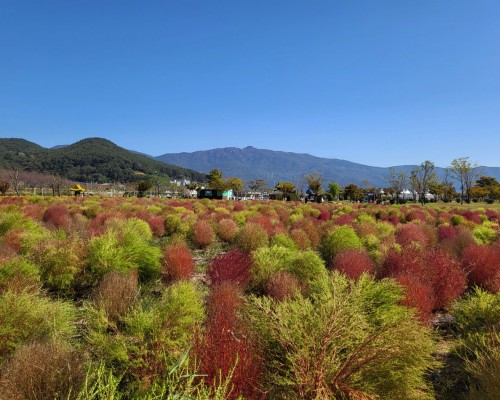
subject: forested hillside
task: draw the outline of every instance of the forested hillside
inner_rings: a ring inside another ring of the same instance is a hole
[[[146,156],[134,153],[118,146],[108,140],[99,138],[91,138],[82,140],[71,145],[52,149],[47,149],[23,139],[0,139],[0,168],[13,169],[20,168],[24,170],[60,175],[62,177],[77,181],[88,182],[131,182],[142,176],[153,175],[167,175],[172,178],[185,178],[198,181],[204,181],[204,175],[195,171],[154,160]]]

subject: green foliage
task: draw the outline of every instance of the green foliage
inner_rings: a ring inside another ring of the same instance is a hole
[[[480,244],[485,244],[487,245],[492,243],[497,239],[498,235],[497,231],[496,231],[490,227],[482,225],[475,227],[474,229],[472,233],[473,233],[474,240],[477,244],[482,245]]]
[[[297,251],[294,256],[290,261],[290,264],[286,266],[285,270],[292,273],[296,278],[305,283],[310,284],[315,280],[323,278],[328,274],[323,261],[317,253],[313,251]]]
[[[257,249],[253,254],[253,263],[251,271],[251,278],[250,285],[255,291],[262,292],[264,291],[268,281],[274,273],[285,270],[288,265],[290,264],[296,253],[296,251],[290,248],[278,246],[274,246],[270,247],[265,247]]]
[[[271,246],[273,246],[284,247],[292,249],[297,250],[297,247],[294,241],[290,237],[283,233],[281,233],[273,236],[271,240]]]
[[[0,364],[3,358],[11,354],[16,347],[28,341],[41,340],[52,338],[64,340],[72,336],[75,332],[73,323],[76,318],[76,309],[69,303],[55,300],[51,300],[40,296],[35,293],[24,292],[18,293],[8,290],[0,295]]]
[[[247,252],[251,252],[259,248],[268,246],[269,237],[265,229],[258,224],[254,223],[248,223],[241,228],[235,238],[235,242],[236,246],[242,250]]]
[[[456,320],[456,326],[460,339],[455,349],[465,362],[465,366],[470,375],[469,387],[470,387],[469,399],[473,400],[478,399],[492,400],[498,398],[498,389],[500,382],[500,293],[492,294],[477,287],[467,296],[453,304],[452,313]]]
[[[311,399],[338,398],[431,399],[432,392],[425,382],[425,373],[433,365],[431,355],[433,348],[430,332],[415,320],[413,312],[397,304],[402,291],[395,285],[384,281],[382,288],[376,288],[377,283],[364,277],[361,283],[352,282],[337,274],[323,277],[310,298],[296,297],[287,301],[277,302],[265,297],[251,297],[248,303],[248,316],[267,357],[266,385],[270,397]],[[378,295],[386,291],[391,292],[379,300]]]
[[[329,265],[334,257],[342,250],[353,249],[361,249],[363,244],[352,227],[344,225],[336,227],[325,235],[322,241],[320,250],[324,260]]]
[[[39,284],[40,280],[40,272],[37,266],[20,257],[19,257],[0,265],[0,293],[9,289],[17,291],[29,288],[30,287],[36,288]]]
[[[135,218],[124,221],[114,221],[114,225],[111,226],[104,235],[92,238],[89,244],[89,259],[94,282],[99,279],[106,273],[115,270],[126,273],[134,268],[138,268],[141,279],[148,279],[157,276],[161,270],[161,260],[162,254],[159,248],[152,243],[152,233],[149,225],[145,222]]]
[[[50,288],[57,290],[65,290],[70,289],[73,284],[75,277],[83,268],[85,259],[84,254],[85,247],[82,240],[75,238],[67,239],[58,237],[62,231],[56,231],[47,238],[40,240],[29,249],[26,256],[29,260],[39,267],[43,284]]]
[[[476,286],[470,294],[454,303],[451,312],[456,319],[456,327],[461,336],[461,344],[458,350],[473,352],[479,349],[488,347],[488,341],[492,332],[500,332],[500,293],[492,294]]]

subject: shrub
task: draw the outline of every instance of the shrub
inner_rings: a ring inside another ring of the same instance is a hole
[[[434,293],[436,299],[435,308],[446,308],[455,300],[460,297],[466,288],[467,279],[465,274],[458,263],[452,258],[440,251],[430,251],[425,256],[425,260],[428,270],[427,276],[430,277],[431,283]]]
[[[375,266],[369,255],[363,250],[345,250],[338,253],[332,261],[331,266],[332,268],[337,270],[342,273],[346,274],[350,279],[358,279],[364,272],[374,274],[375,270]]]
[[[454,226],[446,224],[447,225],[440,225],[438,228],[438,237],[440,241],[442,241],[446,239],[453,239],[457,236],[458,232],[457,228]]]
[[[109,272],[104,276],[99,285],[95,290],[93,295],[94,303],[105,311],[107,318],[113,321],[118,321],[135,301],[139,294],[138,277],[137,270],[133,269],[127,274],[115,271]]]
[[[491,246],[479,245],[474,244],[467,247],[463,253],[462,266],[467,273],[469,282],[472,284],[478,285],[494,293],[500,291],[500,270],[498,266],[500,265],[500,248]]]
[[[31,247],[26,257],[32,262],[39,267],[43,284],[52,289],[66,291],[71,289],[76,277],[83,269],[85,262],[85,247],[82,240],[77,238],[61,239],[53,234],[50,237],[39,241]]]
[[[176,281],[185,279],[189,279],[194,275],[195,265],[192,254],[188,246],[183,242],[175,242],[167,247],[164,251],[163,268],[163,276],[168,281]]]
[[[251,279],[250,284],[253,290],[257,292],[264,293],[268,282],[273,274],[280,271],[284,271],[291,263],[296,254],[296,251],[288,248],[274,246],[270,248],[266,247],[260,248],[253,253],[253,263],[251,271]]]
[[[249,223],[242,227],[236,237],[235,243],[238,248],[246,252],[251,252],[261,247],[266,247],[268,244],[268,235],[264,228],[262,228],[259,224],[253,223]]]
[[[67,228],[70,221],[70,217],[68,209],[63,205],[58,204],[47,207],[43,216],[43,221],[53,226],[57,229],[63,228]]]
[[[22,258],[18,257],[6,262],[0,264],[0,293],[9,290],[16,292],[31,291],[36,292],[40,285],[40,274],[39,270],[36,266]]]
[[[232,242],[238,232],[239,228],[237,223],[232,219],[226,218],[223,219],[218,222],[218,234],[221,240],[225,241],[226,242]]]
[[[313,251],[303,251],[305,252],[297,251],[293,256],[285,267],[285,269],[293,274],[301,282],[308,284],[327,275],[327,271],[323,261],[317,253]]]
[[[316,249],[319,246],[321,239],[320,231],[318,225],[318,221],[310,218],[305,219],[303,218],[293,224],[292,229],[301,229],[305,232],[310,243],[312,249]]]
[[[150,218],[147,221],[154,236],[159,237],[161,237],[165,235],[166,231],[163,217],[161,216],[154,216]]]
[[[436,300],[433,288],[426,283],[424,283],[419,277],[408,274],[401,274],[396,277],[397,282],[404,287],[404,298],[400,303],[406,306],[415,308],[421,321],[425,324],[429,324],[433,309],[435,308]]]
[[[165,233],[168,235],[172,235],[176,232],[178,228],[181,223],[181,219],[179,216],[175,215],[167,215],[164,220]]]
[[[496,231],[490,227],[482,225],[477,227],[472,231],[474,239],[477,244],[491,244],[497,239],[498,235],[497,231]]]
[[[321,253],[327,265],[330,265],[334,257],[342,250],[355,249],[362,249],[362,243],[352,227],[348,226],[338,226],[324,236],[321,245]]]
[[[207,306],[208,316],[207,325],[204,332],[195,340],[195,352],[199,363],[199,372],[206,375],[204,379],[207,384],[218,385],[229,376],[231,376],[230,384],[232,389],[228,399],[235,399],[241,396],[248,398],[258,398],[258,385],[262,366],[260,360],[259,351],[244,324],[239,320],[237,315],[242,303],[241,293],[237,285],[227,281],[213,287],[209,297]]]
[[[194,243],[200,248],[205,248],[211,245],[215,238],[215,234],[210,224],[206,221],[202,220],[199,220],[193,225],[191,233],[191,237]]]
[[[89,258],[93,280],[99,280],[105,273],[116,270],[128,273],[131,269],[138,268],[141,279],[148,279],[157,275],[161,269],[161,251],[151,243],[152,233],[147,222],[133,218],[126,221],[116,221],[104,235],[92,238],[89,243]]]
[[[428,241],[426,236],[419,225],[415,224],[406,224],[398,227],[395,233],[396,242],[404,247],[413,245],[417,245],[426,246]]]
[[[42,340],[50,338],[56,338],[65,339],[70,337],[74,332],[74,327],[73,322],[76,317],[76,311],[71,304],[60,301],[51,300],[41,297],[34,293],[24,292],[18,293],[8,290],[0,295],[0,365],[3,358],[11,354],[18,346],[31,340]]]
[[[17,349],[13,357],[4,366],[0,382],[0,398],[33,400],[44,399],[75,399],[84,377],[84,365],[81,354],[61,342],[52,341],[47,343],[39,342],[30,343]]]
[[[307,298],[301,296],[279,303],[266,297],[251,297],[248,306],[248,317],[263,350],[266,381],[264,387],[270,398],[357,398],[412,399],[431,398],[431,391],[425,383],[425,375],[432,362],[432,342],[429,331],[415,320],[410,310],[406,310],[395,302],[400,296],[400,289],[395,285],[384,284],[384,292],[392,289],[395,301],[385,303],[382,308],[375,297],[365,295],[368,291],[334,274],[323,278],[322,290]]]
[[[287,271],[279,271],[272,274],[267,282],[266,287],[266,294],[275,299],[279,301],[283,301],[290,297],[294,297],[301,293],[303,289],[303,287],[298,279],[294,275]]]
[[[312,248],[312,245],[310,241],[306,232],[302,229],[293,229],[290,233],[290,235],[292,239],[296,245],[300,250],[307,250]]]
[[[243,289],[246,285],[250,278],[250,273],[252,265],[252,257],[247,253],[237,249],[234,249],[214,259],[211,263],[207,271],[208,276],[212,285],[217,285],[226,281],[230,281],[234,283],[238,286]]]

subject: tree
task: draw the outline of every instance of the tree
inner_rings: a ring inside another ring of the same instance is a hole
[[[255,179],[257,180],[251,180],[247,182],[247,187],[248,185],[249,189],[255,192],[258,191],[263,188],[266,187],[267,183],[265,180],[259,179]]]
[[[491,199],[497,199],[500,195],[500,183],[494,177],[482,176],[476,181],[475,186],[471,188],[471,197],[483,198],[487,197]]]
[[[404,172],[400,171],[393,167],[389,168],[389,175],[386,179],[390,186],[393,192],[395,192],[396,202],[399,203],[399,195],[406,187],[408,180],[407,176]]]
[[[305,176],[304,178],[312,195],[316,198],[321,192],[324,179],[323,178],[319,173],[315,172]]]
[[[228,189],[232,189],[235,194],[236,194],[241,191],[244,185],[240,178],[235,177],[231,177],[226,181],[225,186]]]
[[[161,193],[165,192],[166,189],[172,186],[172,185],[168,176],[162,176],[157,175],[153,176],[151,180],[150,179],[152,189],[155,196],[160,196]]]
[[[417,167],[412,170],[410,174],[410,183],[413,190],[418,193],[422,205],[425,204],[425,195],[427,191],[429,191],[431,185],[438,181],[437,175],[435,171],[435,166],[433,162],[426,160]]]
[[[462,157],[453,160],[451,164],[450,170],[453,177],[458,181],[460,185],[461,195],[461,204],[463,204],[464,194],[466,199],[466,202],[470,202],[470,191],[475,181],[479,178],[481,171],[478,165],[469,161],[469,157]]]
[[[221,170],[216,168],[217,169],[212,169],[206,177],[208,181],[208,185],[209,189],[216,190],[224,190],[227,188],[223,179],[223,175]]]
[[[151,181],[149,180],[141,180],[137,182],[135,187],[138,193],[137,194],[138,197],[144,197],[145,193],[152,188],[153,185]]]
[[[338,200],[340,195],[341,190],[340,185],[336,182],[330,182],[328,185],[328,191],[332,196],[334,200]]]
[[[363,192],[357,185],[353,184],[348,184],[344,189],[344,199],[348,199],[352,201],[360,201],[363,196]]]
[[[0,193],[3,195],[5,195],[8,190],[10,185],[9,182],[5,181],[0,181]]]
[[[280,182],[276,185],[276,189],[282,192],[284,200],[286,200],[289,194],[293,193],[296,191],[296,187],[290,182]]]

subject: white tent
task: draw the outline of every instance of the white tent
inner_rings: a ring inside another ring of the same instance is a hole
[[[399,198],[407,200],[413,200],[414,196],[412,192],[410,190],[406,189],[399,194]]]

